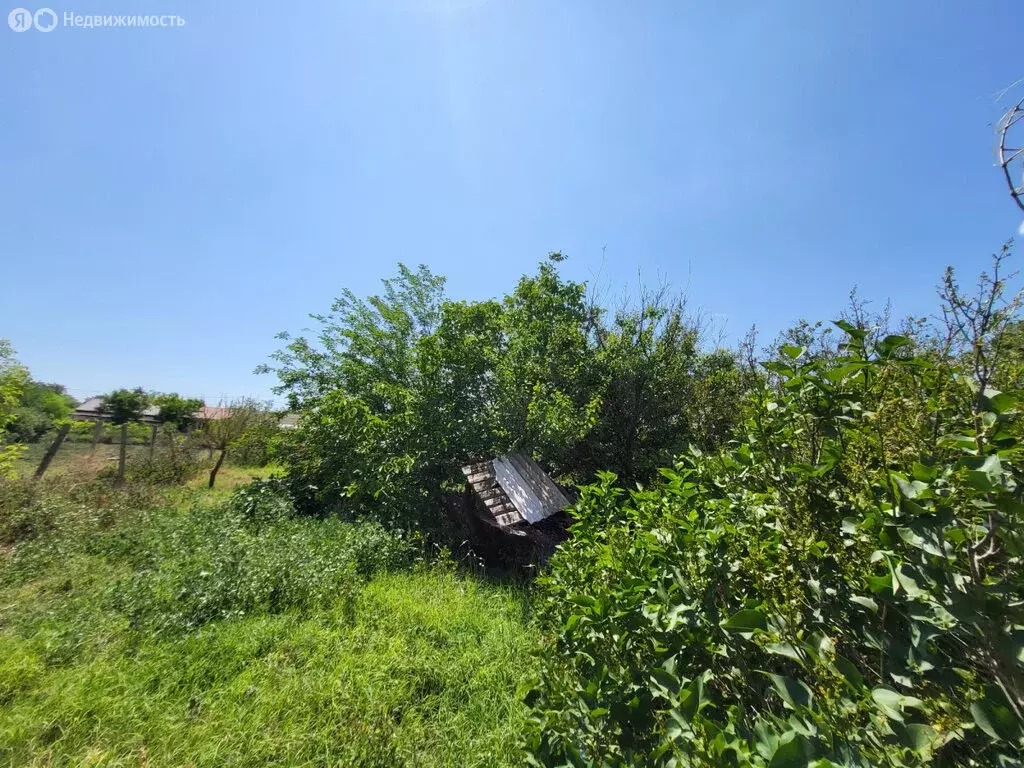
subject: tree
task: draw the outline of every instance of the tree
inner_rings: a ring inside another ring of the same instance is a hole
[[[16,419],[15,409],[20,400],[24,387],[28,380],[27,370],[17,362],[13,349],[8,341],[0,338],[0,435]],[[0,477],[12,474],[14,462],[22,452],[23,447],[18,445],[0,445]]]
[[[77,403],[74,399],[67,395],[65,389],[62,385],[39,382],[29,379],[25,383],[15,411],[15,418],[7,428],[17,442],[34,442],[66,420]]]
[[[285,438],[290,448],[283,455],[291,479],[313,490],[318,507],[374,516],[388,523],[430,527],[439,516],[441,493],[464,484],[460,466],[518,449],[531,454],[560,476],[586,482],[600,469],[611,468],[630,481],[649,482],[657,468],[688,442],[707,445],[726,440],[735,421],[741,385],[732,355],[700,352],[700,325],[686,314],[684,302],[666,291],[643,293],[608,320],[605,311],[587,300],[587,284],[563,278],[558,271],[564,255],[553,253],[501,300],[459,302],[443,300],[444,280],[421,266],[416,273],[400,265],[398,277],[384,281],[385,293],[362,300],[346,290],[327,315],[314,316],[322,325],[313,340],[300,336],[272,357],[281,383],[278,389],[303,416],[301,426]],[[697,401],[713,388],[723,396],[720,409]]]
[[[532,709],[527,736],[533,764],[803,766],[1021,765],[1024,757],[1024,599],[1022,391],[998,389],[1001,380],[1014,385],[1021,370],[1020,301],[1000,269],[1003,253],[973,295],[963,292],[949,272],[941,288],[944,324],[917,332],[878,334],[855,317],[834,323],[842,335],[820,355],[802,344],[782,344],[748,394],[739,433],[725,451],[683,454],[653,487],[628,492],[608,473],[581,492],[571,536],[549,562],[538,621],[546,639],[537,684],[526,698]],[[813,325],[796,330],[810,343],[821,337]]]
[[[112,423],[121,427],[118,474],[117,479],[117,484],[123,484],[126,463],[127,427],[129,423],[140,419],[144,411],[149,404],[149,397],[140,386],[134,389],[122,389],[116,390],[104,396],[101,410],[109,419]]]
[[[183,430],[195,421],[196,413],[203,407],[203,403],[200,399],[188,398],[183,398],[176,393],[161,393],[154,395],[151,399],[152,403],[159,408],[160,417],[164,424],[170,425],[179,430]]]
[[[230,402],[226,407],[226,415],[222,418],[209,420],[204,424],[203,433],[206,443],[210,448],[221,452],[209,476],[208,487],[213,488],[218,473],[228,452],[249,430],[273,417],[268,404],[252,398],[240,398]]]

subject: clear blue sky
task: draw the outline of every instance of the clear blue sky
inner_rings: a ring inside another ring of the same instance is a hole
[[[0,328],[37,378],[65,383],[78,396],[133,385],[207,397],[268,394],[272,380],[250,373],[276,345],[275,332],[300,329],[342,289],[372,293],[400,260],[441,271],[458,299],[501,295],[551,249],[568,253],[567,275],[586,280],[601,274],[612,283],[663,278],[689,287],[693,303],[719,318],[734,341],[755,321],[767,336],[802,316],[827,320],[837,315],[852,284],[880,303],[891,296],[897,311],[923,313],[935,307],[933,287],[947,262],[973,275],[1022,221],[993,165],[991,123],[999,116],[994,94],[1024,74],[1020,43],[1024,6],[1019,0],[850,0],[790,2],[638,2],[591,0],[414,0],[302,3],[81,1],[56,12],[180,14],[183,28],[0,30]]]

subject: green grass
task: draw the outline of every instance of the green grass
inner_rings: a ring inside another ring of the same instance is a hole
[[[494,766],[522,764],[515,745],[526,713],[515,692],[531,672],[530,649],[536,641],[521,591],[461,576],[449,566],[412,561],[408,547],[378,529],[332,521],[278,519],[257,525],[232,511],[230,505],[205,503],[198,491],[185,491],[177,507],[135,510],[136,496],[100,498],[105,510],[50,494],[40,501],[46,522],[41,536],[0,550],[0,765],[186,766],[288,765],[293,766]]]

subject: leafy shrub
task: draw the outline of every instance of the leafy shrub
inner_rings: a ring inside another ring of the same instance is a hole
[[[18,478],[0,478],[0,544],[9,544],[34,537],[49,526],[35,508],[38,500],[34,483],[28,479]]]
[[[230,508],[245,520],[256,522],[267,522],[294,517],[295,507],[289,484],[285,479],[277,477],[256,479],[247,485],[240,487],[233,492],[229,502]]]
[[[278,392],[288,394],[290,407],[303,416],[299,427],[281,438],[287,446],[280,454],[290,475],[314,487],[314,508],[334,508],[400,526],[428,530],[445,520],[439,512],[444,487],[465,482],[458,468],[473,460],[516,450],[532,453],[557,475],[590,481],[596,468],[615,469],[626,482],[647,481],[686,444],[719,445],[734,429],[742,379],[730,352],[701,353],[699,324],[687,315],[684,300],[664,293],[641,293],[636,304],[612,313],[587,301],[587,284],[564,279],[556,266],[565,258],[555,252],[500,301],[458,302],[444,299],[444,280],[423,267],[413,271],[400,264],[398,277],[384,281],[384,294],[363,299],[346,290],[327,314],[313,316],[320,325],[315,339],[295,338],[272,357],[281,383]]]
[[[71,429],[67,439],[74,442],[91,442],[94,438],[95,422],[89,421],[73,421]],[[129,423],[127,427],[128,433],[128,443],[134,445],[144,445],[149,443],[151,439],[151,426],[139,423]],[[120,427],[111,423],[104,423],[101,430],[100,443],[109,444],[116,444],[120,442]]]
[[[152,458],[134,458],[126,463],[125,479],[128,483],[156,485],[181,485],[195,477],[206,465],[192,453],[185,451],[161,452],[157,450]],[[117,467],[112,465],[106,467],[97,475],[101,478],[114,479],[117,474]]]
[[[659,487],[626,493],[607,474],[582,494],[571,539],[553,559],[542,615],[551,640],[542,656],[543,674],[528,699],[534,709],[529,744],[535,763],[552,765],[911,766],[934,762],[962,765],[1019,765],[1024,753],[1024,644],[1019,417],[1024,397],[985,386],[993,371],[969,378],[956,367],[992,352],[983,328],[959,358],[949,358],[907,337],[890,335],[871,345],[865,330],[841,321],[846,345],[831,358],[808,358],[801,346],[782,346],[780,359],[767,365],[772,377],[753,393],[743,440],[723,455],[692,454],[664,474]]]
[[[153,540],[154,547],[146,556],[146,566],[118,588],[113,595],[114,603],[135,627],[163,634],[191,630],[211,621],[290,610],[306,610],[337,601],[352,605],[362,578],[400,566],[408,560],[408,546],[376,524],[349,524],[336,519],[271,519],[269,512],[282,512],[279,496],[265,489],[248,498],[238,494],[229,504],[213,509],[196,508],[169,523],[170,529]],[[249,514],[260,518],[261,525],[253,526]]]
[[[230,461],[238,466],[255,467],[264,467],[274,458],[279,436],[278,418],[273,414],[268,412],[265,417],[254,421],[231,446]]]

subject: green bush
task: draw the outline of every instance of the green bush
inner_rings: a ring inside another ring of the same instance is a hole
[[[91,442],[94,438],[95,422],[89,421],[73,421],[71,429],[67,439],[74,442]],[[151,440],[151,426],[139,423],[128,423],[128,444],[135,445],[148,445]],[[102,428],[99,442],[106,444],[120,444],[120,426],[109,423],[104,423]]]
[[[232,494],[229,503],[233,511],[248,521],[262,523],[293,517],[296,510],[289,483],[285,479],[276,477],[257,479],[248,484],[237,489]]]
[[[153,538],[154,547],[143,557],[143,567],[115,591],[113,604],[129,618],[132,626],[161,634],[193,630],[213,620],[236,619],[248,615],[310,609],[337,601],[352,602],[363,578],[398,567],[409,561],[409,548],[404,542],[374,523],[352,524],[338,520],[290,519],[269,514],[281,511],[277,502],[268,503],[269,493],[256,494],[264,497],[256,501],[240,493],[228,504],[212,509],[198,507],[171,522],[172,528]]]
[[[51,527],[48,515],[41,513],[37,507],[39,501],[36,486],[31,480],[24,478],[0,478],[0,544],[9,544],[33,538],[43,531]]]
[[[182,485],[198,475],[206,465],[192,451],[178,451],[164,452],[157,449],[152,458],[133,457],[126,463],[125,482],[141,485]],[[97,474],[97,478],[109,481],[117,478],[117,465],[107,465]]]
[[[975,368],[978,358],[994,362],[992,339],[983,328],[958,357],[939,355],[928,342],[891,334],[872,344],[865,329],[840,321],[847,340],[836,355],[817,359],[798,346],[782,346],[779,359],[766,365],[772,377],[752,394],[743,439],[724,455],[688,455],[653,488],[626,493],[609,474],[583,492],[570,539],[556,556],[545,584],[543,674],[528,698],[534,710],[528,743],[535,762],[546,765],[813,766],[1018,765],[1024,756],[1024,603],[1020,426],[1021,392],[999,392],[987,385],[996,371]]]
[[[363,299],[346,290],[327,314],[313,316],[321,324],[315,340],[298,337],[273,356],[277,373],[292,410],[303,415],[299,427],[282,436],[281,457],[290,476],[311,488],[314,509],[331,508],[401,526],[429,530],[442,524],[441,499],[444,489],[464,484],[460,466],[515,450],[529,452],[558,477],[589,481],[600,468],[616,470],[625,482],[646,482],[685,445],[719,446],[735,427],[743,379],[731,352],[701,352],[699,324],[687,315],[684,299],[664,293],[641,293],[636,302],[613,313],[587,301],[588,285],[562,278],[557,267],[564,257],[556,253],[540,264],[536,274],[523,276],[502,301],[458,302],[444,299],[444,280],[422,266],[415,272],[400,264],[398,277],[384,281],[384,294]]]

